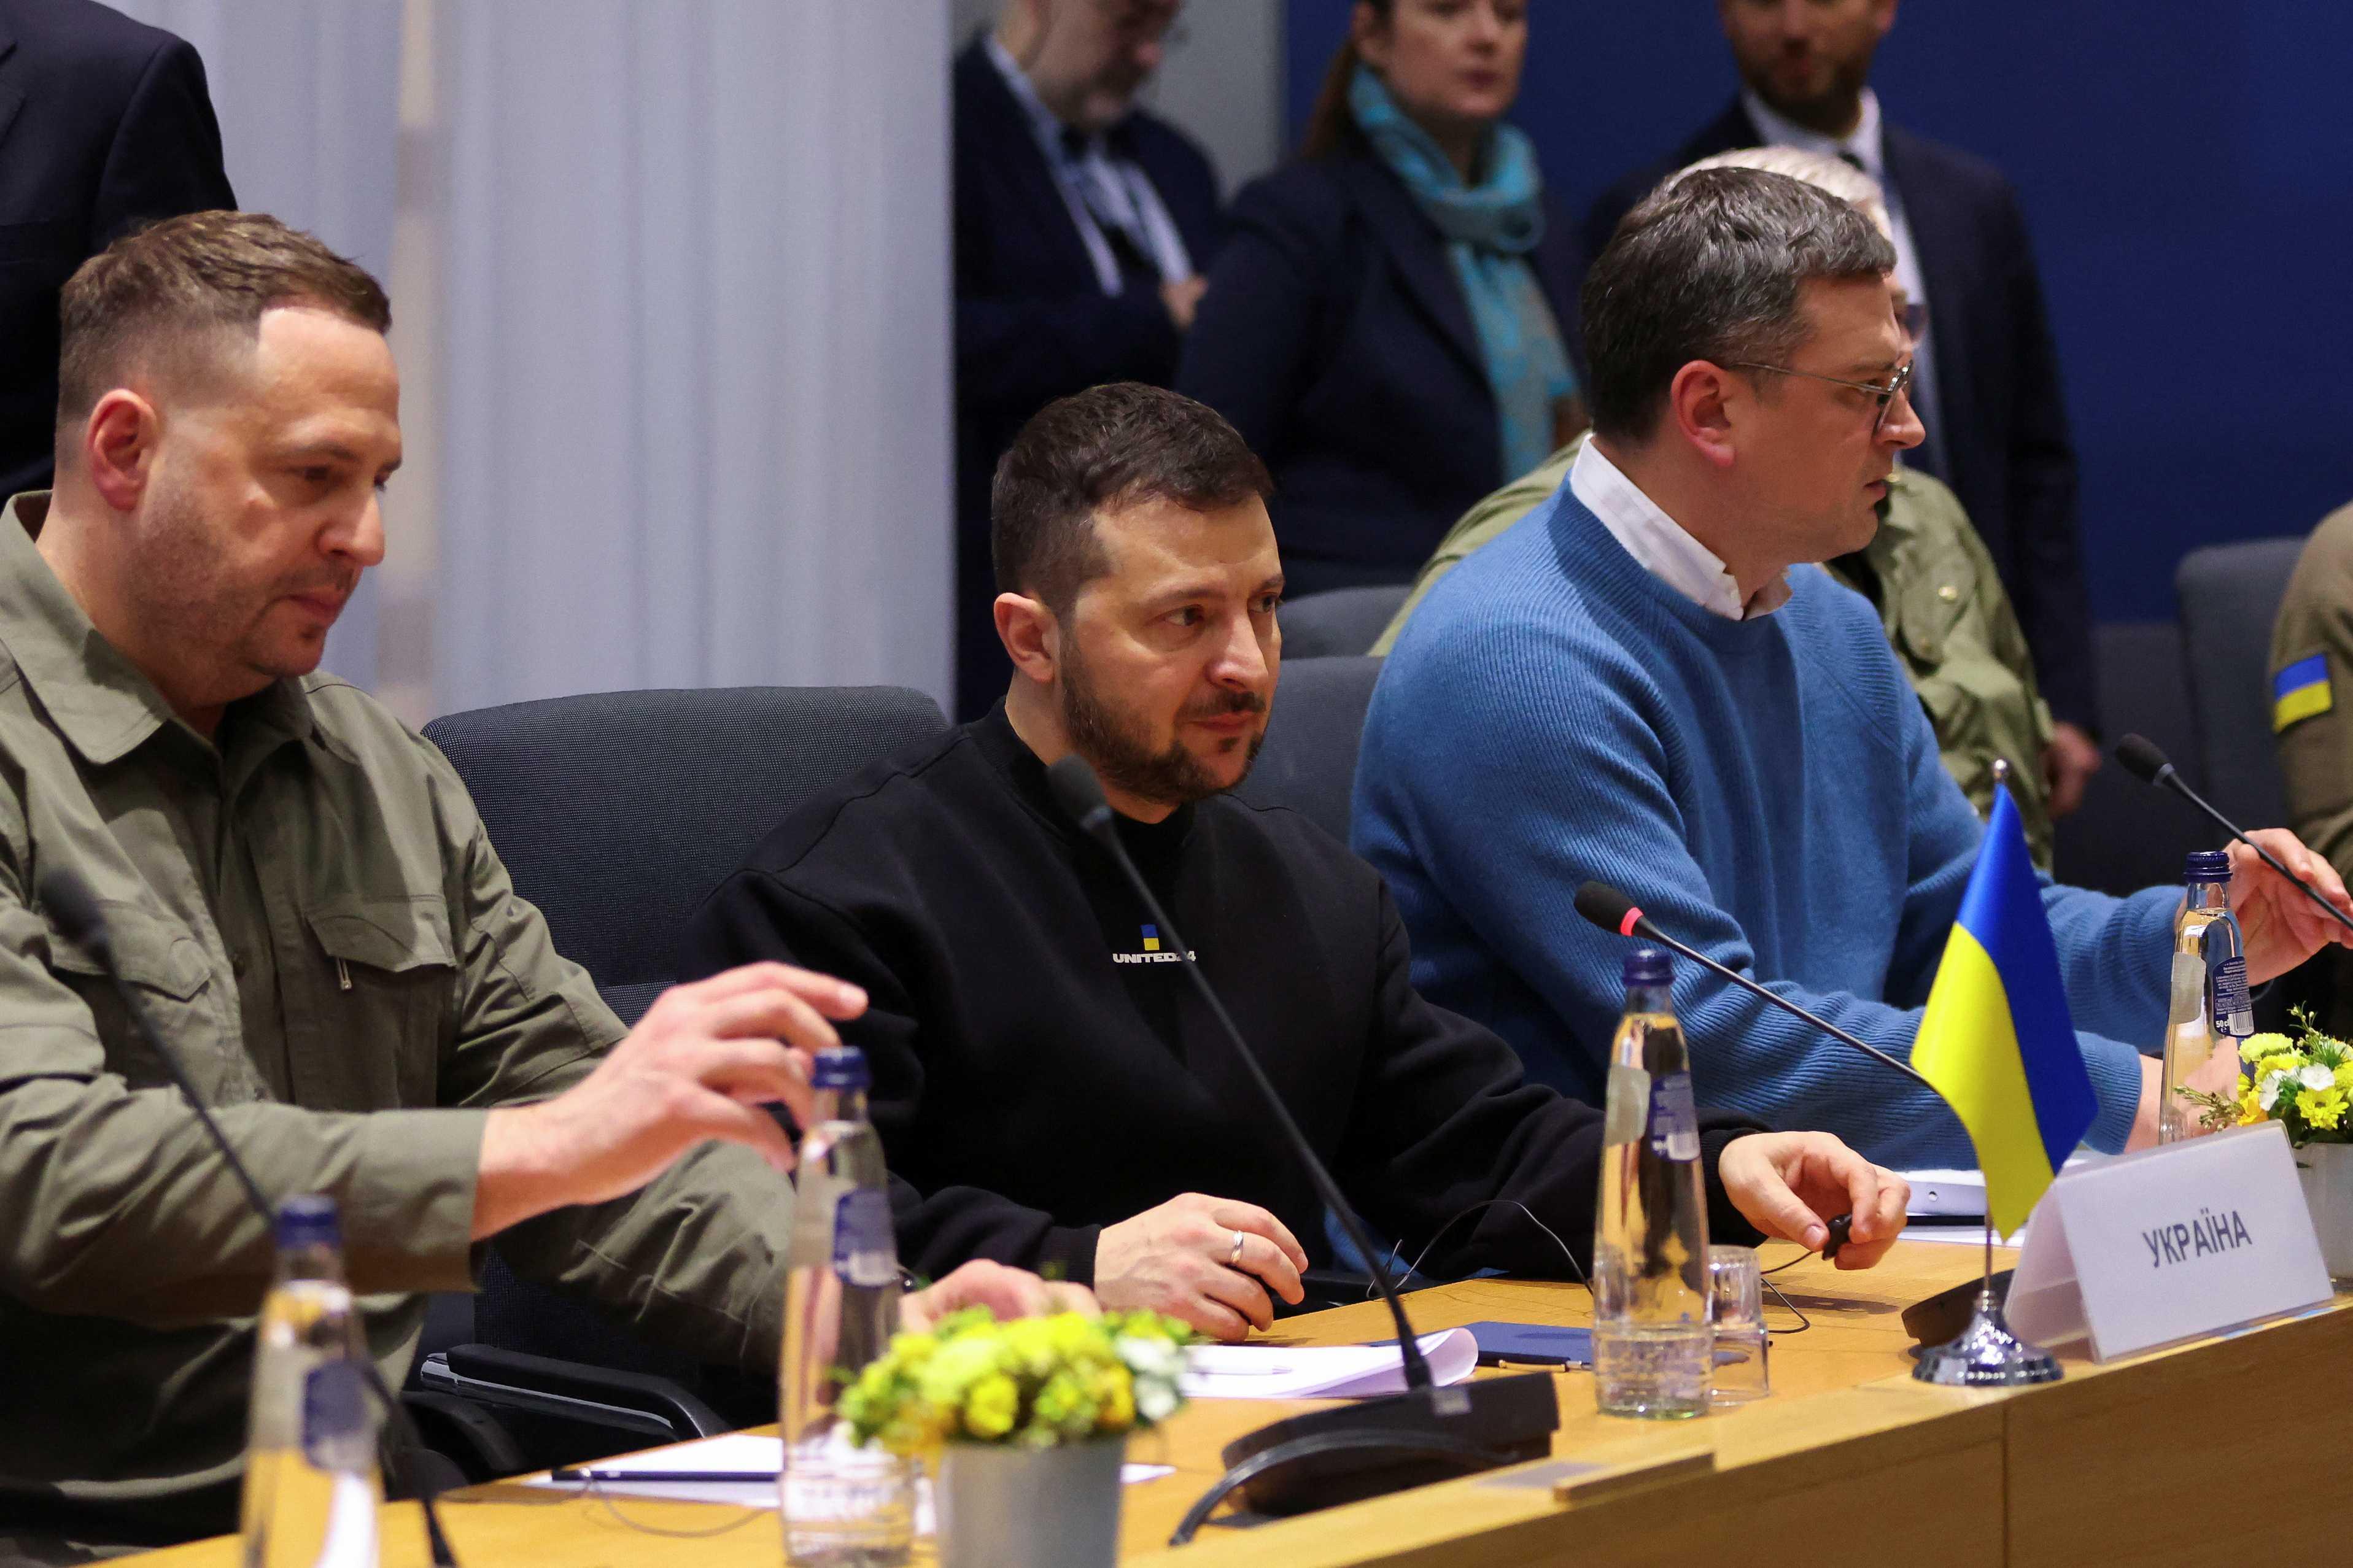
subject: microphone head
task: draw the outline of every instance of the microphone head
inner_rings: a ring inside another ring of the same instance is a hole
[[[105,955],[111,952],[107,929],[96,900],[87,883],[72,871],[60,867],[43,872],[37,883],[37,900],[69,938],[95,955]]]
[[[1083,758],[1072,752],[1054,763],[1046,771],[1050,792],[1063,813],[1082,830],[1094,836],[1108,826],[1112,814],[1099,780],[1092,767]]]
[[[2157,784],[2163,773],[2172,766],[2161,750],[2139,733],[2129,733],[2122,738],[2114,749],[2114,756],[2126,770],[2145,783]]]
[[[1630,934],[1630,919],[1639,919],[1641,911],[1630,898],[1613,887],[1589,879],[1581,886],[1575,896],[1574,906],[1577,913],[1596,926],[1616,934]]]

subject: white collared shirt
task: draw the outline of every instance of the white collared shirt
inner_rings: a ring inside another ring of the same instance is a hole
[[[1885,171],[1883,114],[1874,92],[1865,87],[1861,96],[1861,112],[1855,130],[1843,139],[1827,136],[1796,124],[1770,108],[1752,89],[1743,89],[1743,106],[1767,144],[1814,152],[1833,157],[1850,154],[1879,187],[1889,216],[1896,258],[1894,279],[1912,301],[1926,305],[1929,300],[1900,192]],[[1914,347],[1915,372],[1909,397],[1934,443],[1937,427],[1933,342],[1936,327],[1932,312],[1928,331]]]
[[[1119,262],[1089,206],[1090,195],[1075,187],[1080,181],[1104,209],[1127,220],[1121,225],[1142,237],[1165,283],[1192,278],[1194,269],[1183,238],[1144,171],[1130,160],[1113,156],[1102,132],[1087,137],[1084,153],[1074,158],[1063,145],[1064,124],[1041,100],[1016,61],[992,33],[984,42],[984,51],[1024,111],[1092,264],[1103,293],[1116,296],[1124,290]]]
[[[1593,512],[1636,562],[1662,582],[1712,614],[1735,621],[1767,615],[1788,602],[1791,590],[1783,573],[1744,601],[1737,582],[1720,558],[1682,527],[1639,488],[1588,437],[1572,465],[1568,482],[1573,496]]]

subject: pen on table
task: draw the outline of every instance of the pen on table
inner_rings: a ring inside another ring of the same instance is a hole
[[[714,1471],[576,1468],[558,1468],[550,1472],[551,1480],[614,1483],[678,1483],[743,1484],[771,1483],[779,1479],[776,1470]]]

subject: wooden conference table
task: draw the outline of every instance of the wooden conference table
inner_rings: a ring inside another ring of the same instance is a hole
[[[1563,1373],[1555,1457],[1600,1465],[1578,1494],[1559,1500],[1537,1462],[1248,1530],[1208,1527],[1184,1550],[1165,1543],[1185,1510],[1218,1478],[1225,1441],[1307,1405],[1202,1401],[1130,1445],[1130,1459],[1174,1465],[1176,1473],[1125,1489],[1123,1562],[1180,1568],[1337,1568],[1353,1564],[1630,1565],[1767,1561],[1864,1565],[2290,1564],[2342,1563],[2353,1490],[2343,1458],[2353,1447],[2353,1296],[2304,1316],[2101,1367],[2070,1355],[2065,1381],[2036,1388],[1972,1393],[1913,1383],[1899,1314],[1913,1300],[1975,1277],[1981,1255],[1975,1247],[1901,1243],[1875,1270],[1842,1274],[1811,1258],[1774,1277],[1812,1326],[1773,1342],[1772,1398],[1676,1424],[1599,1416],[1588,1373]],[[596,1499],[494,1482],[446,1498],[443,1520],[466,1568],[512,1563],[773,1568],[783,1561],[776,1519],[714,1505],[626,1500],[617,1504],[636,1524],[683,1533],[744,1522],[718,1535],[657,1535],[631,1528]],[[1435,1288],[1409,1298],[1421,1331],[1484,1320],[1588,1322],[1589,1298],[1576,1286],[1483,1280]],[[1370,1302],[1278,1322],[1274,1342],[1338,1343],[1388,1336],[1387,1314]],[[422,1568],[427,1560],[416,1507],[386,1508],[384,1568]],[[138,1558],[155,1568],[233,1568],[237,1542],[223,1538]],[[1768,1296],[1767,1321],[1778,1329],[1797,1321]],[[1778,1244],[1764,1250],[1768,1268],[1797,1255]]]

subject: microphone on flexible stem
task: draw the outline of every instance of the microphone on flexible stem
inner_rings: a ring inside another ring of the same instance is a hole
[[[2170,790],[2198,808],[2233,838],[2252,848],[2264,863],[2292,883],[2339,924],[2353,931],[2353,919],[2329,901],[2302,878],[2295,875],[2274,855],[2253,840],[2187,784],[2161,750],[2145,737],[2134,732],[2124,737],[2113,751],[2118,762],[2136,777],[2153,785]]]
[[[268,1231],[275,1228],[275,1215],[269,1199],[208,1110],[175,1053],[164,1043],[140,999],[118,969],[109,930],[96,899],[83,879],[61,867],[42,874],[37,887],[37,900],[65,934],[100,963],[137,1031],[170,1077],[243,1190],[245,1197]],[[409,1415],[389,1389],[373,1358],[364,1352],[356,1358],[365,1381],[412,1452],[423,1454],[426,1447]],[[458,1568],[457,1559],[442,1528],[436,1506],[437,1489],[421,1466],[410,1479],[421,1504],[435,1568]]]
[[[1583,883],[1574,900],[1577,912],[1598,927],[1621,935],[1641,937],[1666,946],[1879,1062],[1940,1095],[1915,1068],[1831,1024],[1772,990],[1666,934],[1622,891],[1596,880]],[[1934,1295],[1905,1310],[1904,1326],[1924,1345],[1945,1344],[1968,1326],[1981,1289],[2005,1295],[2012,1271],[2004,1270]],[[1831,1235],[1821,1255],[1833,1258],[1845,1242],[1852,1216],[1841,1215],[1830,1222]]]
[[[1346,1502],[1546,1455],[1560,1417],[1552,1375],[1542,1373],[1436,1387],[1404,1306],[1372,1242],[1153,892],[1126,852],[1100,783],[1084,759],[1071,754],[1048,769],[1049,788],[1064,814],[1111,858],[1190,975],[1196,990],[1240,1058],[1321,1198],[1371,1268],[1372,1279],[1395,1324],[1409,1389],[1405,1394],[1286,1419],[1238,1439],[1224,1448],[1229,1472],[1190,1510],[1170,1543],[1183,1545],[1227,1495],[1240,1489],[1262,1512],[1289,1514]]]
[[[1404,1375],[1409,1389],[1431,1388],[1434,1380],[1404,1309],[1379,1258],[1382,1250],[1372,1242],[1297,1124],[1215,992],[1195,963],[1186,963],[1206,1005],[1236,1049],[1261,1095],[1269,1102],[1286,1138],[1306,1169],[1320,1198],[1338,1219],[1348,1238],[1371,1266],[1374,1281],[1394,1321],[1404,1361]],[[1132,863],[1117,834],[1113,814],[1093,773],[1082,758],[1072,755],[1053,765],[1048,778],[1058,803],[1079,828],[1104,848],[1124,871],[1155,924],[1179,956],[1191,952]]]
[[[1774,1005],[1803,1020],[1829,1037],[1864,1054],[1936,1093],[1936,1089],[1915,1068],[1821,1018],[1765,985],[1663,932],[1623,891],[1597,881],[1588,881],[1579,888],[1574,901],[1577,911],[1594,925],[1624,936],[1639,936],[1669,948]]]

